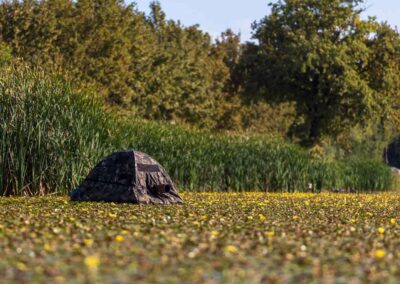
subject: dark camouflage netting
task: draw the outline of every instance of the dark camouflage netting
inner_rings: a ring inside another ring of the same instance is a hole
[[[132,203],[155,204],[163,204],[184,203],[179,195],[176,187],[163,167],[155,160],[146,154],[137,151],[129,150],[115,153],[107,157],[98,164],[89,174],[80,186],[71,192],[71,201],[94,201],[117,202]]]

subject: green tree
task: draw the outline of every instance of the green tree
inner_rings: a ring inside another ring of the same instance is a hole
[[[217,39],[215,44],[216,48],[223,57],[223,61],[225,65],[229,68],[230,74],[230,81],[227,86],[227,90],[232,93],[232,92],[236,92],[237,81],[236,74],[236,69],[240,60],[242,52],[242,47],[240,34],[235,34],[231,29],[227,29],[225,32],[221,33],[221,36]]]
[[[12,60],[12,52],[10,47],[9,47],[5,44],[0,41],[0,67],[2,67],[7,64],[11,62]]]
[[[378,25],[373,18],[362,20],[360,16],[362,0],[286,0],[271,4],[271,14],[254,25],[254,39],[258,40],[260,44],[250,44],[247,48],[247,52],[242,59],[241,81],[244,85],[246,95],[266,98],[266,100],[280,102],[291,101],[295,102],[298,119],[292,126],[292,131],[297,134],[305,145],[311,146],[320,143],[321,138],[325,136],[333,137],[363,121],[370,116],[382,100],[388,98],[388,92],[373,84],[375,79],[370,76],[369,64],[377,58],[373,45],[379,40]],[[379,60],[381,70],[387,67],[389,61]],[[391,90],[397,87],[388,79],[386,88]]]
[[[109,102],[120,105],[129,105],[133,95],[129,85],[132,76],[130,68],[131,58],[130,51],[132,43],[129,37],[130,32],[129,30],[133,20],[132,13],[132,6],[125,6],[122,0],[78,0],[76,4],[75,14],[73,16],[76,22],[74,31],[77,43],[70,58],[71,65],[79,66],[79,73],[83,75],[89,80],[93,80],[103,88],[108,96]]]
[[[367,78],[370,83],[371,88],[375,91],[375,102],[374,107],[377,119],[380,123],[381,131],[385,140],[391,139],[391,132],[386,130],[388,128],[396,129],[398,133],[400,130],[400,82],[399,78],[400,74],[400,36],[397,30],[392,29],[387,23],[382,23],[378,28],[374,37],[370,39],[367,43],[371,51],[371,57],[367,66]]]
[[[76,1],[58,0],[41,1],[31,0],[24,1],[2,2],[0,6],[0,29],[2,37],[12,47],[14,54],[25,59],[33,65],[40,65],[67,71],[83,82],[95,83],[99,91],[104,91],[110,103],[124,105],[131,100],[132,92],[129,86],[131,78],[131,59],[130,55],[131,43],[129,36],[129,30],[132,24],[134,11],[131,6],[127,6],[120,0],[80,0]]]
[[[167,19],[159,3],[155,2],[151,4],[151,14],[146,19],[147,31],[144,43],[146,47],[142,47],[141,58],[147,58],[144,63],[139,57],[134,58],[139,83],[134,86],[135,91],[134,104],[139,115],[146,118],[180,122],[205,127],[215,128],[219,119],[223,114],[226,103],[225,83],[229,78],[229,70],[223,61],[224,57],[212,45],[210,36],[202,31],[196,26],[184,27],[178,22]],[[133,50],[137,55],[138,49]]]
[[[231,108],[231,104],[227,88],[229,80],[229,69],[233,66],[228,66],[226,51],[211,43],[211,37],[196,26],[184,27],[178,22],[167,19],[159,3],[152,3],[150,16],[136,10],[134,5],[126,5],[120,0],[50,0],[46,1],[32,0],[19,1],[4,2],[0,3],[0,35],[12,48],[15,55],[23,58],[34,66],[41,65],[52,71],[57,70],[67,74],[78,83],[89,84],[107,99],[108,104],[121,113],[140,116],[145,118],[180,122],[208,128],[225,127],[231,122],[221,123],[221,116],[231,119],[227,114]]]

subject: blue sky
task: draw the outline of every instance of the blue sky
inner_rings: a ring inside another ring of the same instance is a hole
[[[269,9],[268,4],[271,0],[159,0],[169,19],[179,20],[186,26],[195,24],[199,24],[202,30],[206,31],[214,37],[218,36],[224,30],[229,27],[235,31],[241,33],[243,41],[249,40],[251,36],[251,24],[254,20],[258,20],[269,13]],[[383,21],[387,21],[393,26],[400,28],[400,0],[367,0],[365,5],[368,9],[366,15],[377,16],[378,20]],[[134,0],[139,10],[148,12],[149,3],[153,0]]]

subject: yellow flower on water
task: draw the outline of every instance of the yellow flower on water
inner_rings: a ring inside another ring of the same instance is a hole
[[[120,235],[118,235],[115,237],[115,241],[117,242],[121,242],[124,241],[124,237]]]
[[[219,235],[219,232],[215,230],[214,230],[212,231],[211,232],[211,236],[216,237]]]
[[[109,217],[112,218],[116,218],[117,216],[117,214],[111,213],[109,213]]]
[[[238,250],[236,246],[232,245],[227,245],[224,249],[225,252],[230,253],[234,253],[238,252]]]
[[[92,240],[94,239],[84,239],[83,241],[85,245],[90,247],[91,246],[92,246],[94,241]]]
[[[262,214],[259,214],[259,218],[262,222],[263,221],[267,218]]]
[[[28,269],[27,265],[21,262],[18,262],[16,265],[17,268],[22,271],[26,271]]]
[[[93,269],[97,268],[100,263],[100,259],[96,256],[87,256],[84,261],[85,265],[89,268]]]
[[[264,234],[269,237],[273,237],[275,234],[275,232],[273,231],[268,231]]]
[[[383,227],[379,227],[378,230],[379,234],[384,234],[385,233],[385,229]]]
[[[394,225],[396,224],[396,219],[392,218],[390,221],[391,224]]]
[[[377,250],[376,250],[374,255],[376,259],[380,260],[381,259],[385,257],[386,256],[386,252],[384,250],[380,249],[379,249]]]
[[[51,251],[52,249],[50,245],[51,244],[45,243],[43,247],[44,250],[47,251]]]

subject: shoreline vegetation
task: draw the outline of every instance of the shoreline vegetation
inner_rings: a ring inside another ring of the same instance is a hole
[[[227,29],[215,41],[197,25],[185,27],[179,21],[169,20],[158,1],[151,2],[149,13],[140,12],[135,4],[117,0],[42,1],[36,0],[18,0],[0,2],[0,195],[28,195],[67,194],[83,179],[98,161],[115,151],[132,148],[152,155],[165,167],[179,188],[189,191],[258,191],[273,192],[320,191],[375,192],[395,189],[399,181],[382,160],[383,151],[400,134],[400,36],[397,29],[372,17],[364,19],[361,15],[366,3],[362,0],[288,0],[271,2],[268,14],[252,24],[253,41],[242,43],[239,35]]]
[[[0,195],[27,195],[66,194],[78,184],[101,158],[117,150],[130,148],[145,152],[156,158],[167,170],[179,188],[191,191],[257,191],[290,192],[310,190],[310,183],[314,191],[340,189],[368,192],[385,191],[393,188],[394,182],[390,168],[379,161],[354,159],[331,161],[313,157],[304,149],[281,139],[260,135],[231,135],[209,132],[136,119],[118,117],[104,110],[103,106],[83,91],[74,89],[71,84],[60,77],[47,75],[41,70],[18,65],[11,65],[1,70],[0,87],[0,104],[2,108],[0,115]]]

